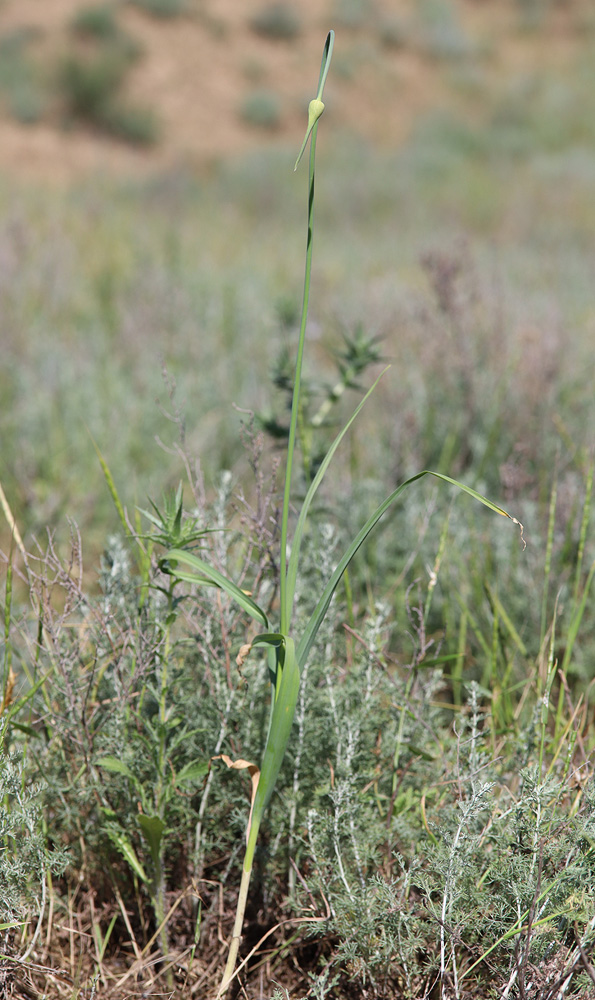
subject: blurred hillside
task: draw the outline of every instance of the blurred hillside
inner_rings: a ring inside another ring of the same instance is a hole
[[[306,106],[316,81],[323,41],[329,26],[337,31],[335,58],[326,93],[329,132],[356,133],[375,146],[390,147],[402,141],[425,112],[449,108],[482,125],[505,103],[525,94],[544,74],[560,81],[594,50],[595,14],[590,0],[305,0],[282,3],[252,0],[127,0],[99,3],[77,0],[5,0],[0,5],[0,170],[13,176],[65,180],[97,169],[132,174],[179,165],[202,170],[233,154],[268,144],[294,145],[301,136]]]

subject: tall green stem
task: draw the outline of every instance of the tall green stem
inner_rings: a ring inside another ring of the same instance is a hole
[[[308,216],[306,256],[301,322],[297,353],[287,454],[281,524],[280,557],[280,634],[268,632],[256,637],[252,644],[271,646],[276,659],[274,673],[275,683],[269,732],[261,767],[259,783],[254,796],[252,815],[248,829],[246,850],[232,936],[225,970],[217,996],[218,1000],[225,995],[234,976],[260,823],[276,781],[291,729],[299,687],[299,667],[296,660],[294,643],[289,634],[294,592],[294,580],[288,588],[288,531],[293,462],[298,432],[301,378],[310,291],[312,258],[315,161],[317,123],[324,109],[322,95],[330,63],[335,33],[330,31],[326,40],[320,73],[317,96],[309,105],[307,130],[296,164],[296,169],[310,137]],[[235,598],[242,593],[236,589]],[[240,602],[245,606],[245,596]],[[226,590],[231,585],[226,581]]]
[[[312,260],[314,191],[315,177],[315,156],[317,129],[317,122],[312,128],[309,164],[309,187],[307,244],[301,321],[294,381],[291,416],[288,442],[285,481],[282,512],[280,554],[280,632],[286,635],[289,631],[292,610],[287,599],[287,554],[288,528],[293,462],[296,441],[300,399],[300,390],[302,367],[309,302]]]

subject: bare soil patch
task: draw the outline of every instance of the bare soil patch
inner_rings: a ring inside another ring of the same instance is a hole
[[[134,174],[183,165],[200,171],[217,161],[265,144],[291,145],[299,142],[308,100],[313,96],[325,32],[332,26],[337,30],[336,60],[327,87],[327,102],[332,111],[326,130],[353,133],[374,144],[390,147],[403,141],[421,115],[435,108],[455,108],[470,115],[482,115],[487,93],[507,86],[515,76],[527,76],[544,66],[561,73],[587,39],[584,2],[552,4],[537,26],[523,31],[518,2],[462,0],[452,4],[454,29],[449,33],[422,21],[414,0],[378,0],[357,24],[345,23],[344,7],[335,0],[303,0],[294,6],[302,23],[300,33],[289,41],[261,36],[250,27],[251,19],[266,6],[262,0],[189,0],[185,15],[162,20],[126,3],[116,7],[120,22],[142,46],[142,56],[130,72],[127,97],[156,111],[160,124],[160,138],[154,147],[140,150],[88,128],[65,128],[60,108],[50,102],[50,111],[39,125],[22,125],[11,119],[5,107],[0,112],[0,169],[15,176],[66,181],[85,173],[100,171]],[[45,67],[48,89],[52,80],[52,66],[69,45],[69,24],[77,11],[89,5],[78,0],[6,0],[0,8],[0,40],[20,28],[36,29],[34,46]],[[241,113],[242,103],[253,90],[274,94],[281,108],[277,127],[267,130],[248,123]],[[395,42],[394,27],[403,24],[403,43]],[[457,56],[455,44],[467,45],[468,52]]]

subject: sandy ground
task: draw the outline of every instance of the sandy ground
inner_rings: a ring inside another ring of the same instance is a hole
[[[161,139],[154,148],[141,150],[81,127],[65,130],[57,108],[40,124],[25,127],[10,119],[5,109],[0,110],[0,172],[13,177],[67,181],[88,172],[102,171],[135,174],[181,166],[202,170],[217,161],[267,143],[300,144],[308,100],[314,95],[324,40],[329,26],[337,32],[334,62],[326,89],[327,129],[354,132],[369,142],[385,147],[400,143],[423,112],[440,107],[458,107],[470,115],[481,114],[486,87],[505,86],[512,77],[528,73],[546,61],[550,69],[573,58],[581,42],[581,0],[552,1],[538,31],[519,31],[519,0],[453,0],[461,30],[473,53],[468,59],[441,58],[423,41],[415,0],[360,0],[359,7],[369,12],[356,27],[347,23],[346,13],[358,7],[354,0],[300,0],[292,5],[299,13],[302,29],[298,37],[288,42],[261,37],[251,29],[250,19],[266,5],[266,0],[187,0],[187,13],[174,19],[157,19],[121,0],[119,19],[143,47],[143,55],[130,73],[128,97],[155,109],[161,123]],[[0,39],[20,27],[36,28],[37,57],[50,66],[69,45],[69,24],[77,10],[91,4],[75,0],[5,0],[0,5]],[[241,103],[253,89],[276,93],[281,105],[281,122],[273,132],[245,124],[240,113]],[[383,40],[383,24],[401,21],[409,30],[407,45],[389,47]],[[483,80],[483,88],[474,83],[474,73]]]

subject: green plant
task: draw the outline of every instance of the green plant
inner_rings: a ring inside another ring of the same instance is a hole
[[[340,401],[347,390],[359,388],[357,380],[370,366],[379,363],[380,351],[376,338],[366,335],[362,325],[358,324],[353,335],[343,334],[343,349],[336,353],[337,381],[330,385],[322,387],[302,376],[300,412],[299,418],[301,461],[305,482],[310,483],[325,455],[329,441],[317,441],[322,432],[327,431],[332,412]],[[276,360],[271,376],[273,384],[287,397],[287,408],[290,413],[293,394],[293,376],[289,351],[284,347]],[[273,439],[287,441],[290,428],[283,422],[283,418],[260,412],[258,419],[261,426]]]
[[[90,58],[86,56],[70,55],[63,60],[59,74],[59,85],[65,101],[68,113],[77,118],[96,124],[101,122],[106,111],[118,94],[128,69],[127,60],[123,59],[119,52],[101,53]]]
[[[541,712],[532,736],[525,730],[515,759],[513,734],[503,757],[497,758],[491,746],[493,718],[481,710],[482,691],[470,683],[464,708],[453,724],[457,740],[448,740],[440,722],[435,697],[442,682],[438,671],[420,670],[415,681],[423,690],[424,716],[413,715],[409,688],[395,691],[394,706],[406,706],[395,726],[384,724],[381,754],[387,762],[369,762],[367,772],[361,752],[367,734],[357,730],[357,712],[336,700],[336,723],[344,735],[336,747],[351,756],[344,769],[339,755],[333,758],[336,781],[321,794],[308,819],[308,856],[312,859],[304,899],[322,894],[333,917],[313,927],[313,932],[336,937],[336,952],[330,966],[343,982],[369,984],[376,997],[400,995],[413,1000],[433,981],[443,997],[456,981],[463,996],[518,986],[520,993],[537,974],[541,997],[553,1000],[564,980],[576,996],[586,981],[580,951],[592,940],[595,912],[582,890],[592,883],[594,805],[591,791],[573,792],[568,764],[557,769],[554,759],[540,771],[538,734]],[[392,829],[391,843],[408,843],[407,858],[396,847],[389,853],[383,849],[381,827]],[[400,775],[392,794],[387,780],[391,750],[395,752],[395,775]],[[554,752],[569,761],[574,735],[558,744]],[[386,694],[379,677],[369,708],[377,697],[373,715],[379,720],[378,703]],[[570,943],[567,932],[573,912],[577,923]],[[378,827],[367,842],[364,834]]]
[[[298,36],[300,32],[300,18],[294,6],[284,3],[272,3],[261,9],[250,21],[250,27],[258,34],[268,38],[290,40]]]
[[[371,516],[348,546],[322,590],[310,616],[302,626],[299,640],[294,639],[295,595],[300,573],[300,553],[310,506],[339,445],[377,383],[370,389],[329,448],[306,492],[294,531],[289,555],[289,518],[292,490],[294,456],[299,436],[300,392],[311,277],[316,139],[319,119],[324,110],[322,98],[332,55],[335,35],[331,30],[325,44],[316,98],[310,102],[307,130],[295,166],[296,170],[311,138],[310,155],[307,240],[303,303],[294,379],[281,519],[279,573],[280,622],[278,631],[271,631],[267,612],[235,583],[194,553],[180,548],[169,549],[162,561],[162,568],[176,579],[204,586],[220,588],[264,629],[240,650],[237,663],[241,666],[252,649],[264,646],[267,650],[270,680],[273,689],[269,729],[260,769],[244,760],[227,764],[250,769],[253,787],[251,811],[246,832],[246,849],[232,938],[226,967],[218,994],[219,998],[226,993],[234,976],[258,837],[262,820],[275,786],[290,735],[299,695],[300,673],[306,666],[311,649],[326,618],[335,592],[354,556],[385,513],[410,484],[428,475],[433,475],[471,495],[492,510],[510,518],[507,513],[471,489],[443,474],[424,471],[413,476],[390,494]]]
[[[88,41],[89,45],[80,52],[78,46],[62,59],[58,73],[58,85],[67,116],[90,125],[112,136],[137,145],[150,145],[156,141],[158,132],[157,118],[151,109],[129,104],[122,96],[122,89],[131,66],[138,59],[141,50],[137,42],[118,25],[114,7],[104,4],[82,9],[71,22],[72,33],[83,41]]]
[[[275,130],[279,127],[281,119],[281,106],[278,96],[273,92],[266,90],[258,90],[247,95],[242,102],[240,109],[240,116],[246,124],[269,130]]]
[[[42,818],[42,802],[44,789],[40,783],[23,788],[23,760],[21,750],[13,750],[8,753],[0,749],[0,801],[2,805],[0,812],[0,902],[2,923],[0,930],[4,934],[12,928],[24,926],[28,919],[32,919],[34,928],[27,954],[31,953],[41,933],[48,899],[48,883],[52,874],[57,875],[63,871],[67,861],[65,853],[59,850],[48,850],[45,841]],[[5,717],[0,722],[0,748],[4,748],[9,726]],[[6,689],[1,710],[5,711]]]
[[[72,54],[63,59],[59,73],[59,85],[67,113],[75,119],[85,122],[107,133],[135,144],[144,145],[155,143],[157,136],[157,122],[154,113],[149,109],[127,104],[122,100],[121,90],[132,61],[136,58],[137,51],[119,40],[106,46],[101,46],[95,53],[82,55]]]
[[[104,42],[113,40],[119,37],[120,29],[117,21],[115,7],[111,4],[98,4],[78,10],[72,20],[71,27],[79,35]]]
[[[273,979],[311,997],[345,1000],[494,995],[589,996],[593,927],[593,662],[592,397],[588,384],[592,287],[588,253],[592,175],[588,89],[565,92],[556,86],[510,89],[515,149],[501,135],[454,119],[427,122],[397,156],[334,143],[317,178],[326,264],[317,274],[302,380],[298,443],[305,452],[312,418],[341,379],[325,359],[337,330],[377,335],[400,376],[382,381],[353,426],[348,460],[329,467],[303,533],[291,634],[299,639],[342,551],[386,493],[418,468],[434,467],[519,507],[532,529],[522,559],[516,538],[458,506],[445,518],[429,479],[358,553],[338,588],[303,669],[289,743],[259,836],[245,924],[242,988],[268,996],[258,965],[265,948]],[[45,966],[69,972],[77,990],[129,992],[133,975],[144,994],[163,993],[173,974],[183,995],[214,996],[222,939],[231,931],[251,785],[218,760],[195,783],[177,780],[184,767],[223,755],[257,762],[267,734],[269,676],[254,654],[236,671],[231,653],[245,640],[245,611],[222,590],[179,583],[174,592],[163,727],[160,708],[170,575],[160,572],[162,546],[195,551],[277,622],[278,500],[251,445],[241,456],[227,394],[260,411],[272,357],[300,321],[286,253],[297,210],[277,153],[259,152],[199,183],[178,174],[135,184],[83,185],[50,200],[32,191],[7,192],[1,238],[3,483],[27,540],[46,523],[58,530],[32,558],[14,538],[14,601],[5,601],[4,694],[11,716],[7,739],[25,788],[43,779],[40,828],[49,843],[68,846],[70,868],[48,886],[48,916],[31,957],[45,944]],[[104,540],[108,518],[81,413],[110,451],[122,487],[121,538]],[[292,503],[295,518],[347,392],[312,433],[310,475],[296,449]],[[56,553],[63,552],[65,501],[82,523],[86,567],[77,554],[59,572]],[[123,506],[178,479],[181,456],[188,472],[186,487],[127,519]],[[142,402],[161,393],[151,360],[165,342],[169,399],[158,422]],[[33,921],[2,944],[8,956],[24,956],[36,929]],[[26,971],[40,995],[54,995],[56,982],[31,962]],[[32,865],[22,900],[37,915],[39,890]],[[547,109],[569,108],[562,131],[547,126]],[[193,406],[187,421],[171,388],[174,377]],[[291,396],[291,369],[280,363],[281,401]],[[150,443],[155,433],[167,445],[157,469]],[[8,550],[15,520],[5,504],[4,546]],[[32,602],[24,584],[22,557],[32,566]],[[10,697],[37,688],[26,705]],[[262,439],[248,418],[246,440]],[[196,322],[204,329],[197,366]],[[199,448],[205,482],[194,470]],[[155,820],[146,835],[138,816]],[[60,937],[68,919],[70,947]]]

